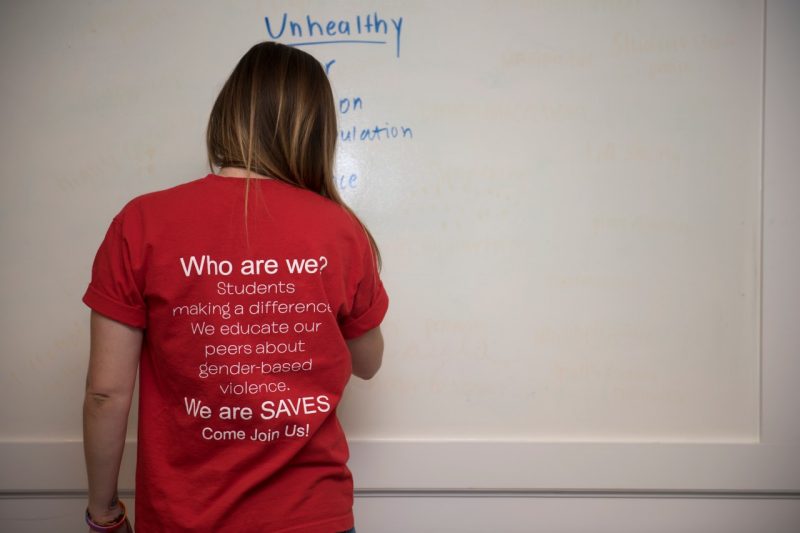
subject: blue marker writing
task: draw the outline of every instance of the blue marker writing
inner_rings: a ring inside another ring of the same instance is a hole
[[[311,15],[306,15],[304,19],[290,19],[288,13],[284,12],[280,20],[280,24],[274,24],[275,20],[271,21],[269,16],[265,16],[265,23],[267,32],[271,39],[277,40],[285,36],[294,39],[302,39],[302,41],[285,43],[291,46],[303,46],[333,44],[387,44],[386,40],[379,37],[390,37],[390,31],[394,37],[396,52],[396,57],[400,57],[400,51],[403,17],[393,18],[388,19],[391,25],[376,12],[363,15],[357,15],[353,18],[332,19],[327,21],[314,19]]]

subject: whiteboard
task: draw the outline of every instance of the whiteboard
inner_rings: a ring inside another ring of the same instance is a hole
[[[756,443],[760,435],[760,366],[764,6],[756,2],[396,2],[332,4],[323,2],[44,2],[3,6],[1,45],[3,108],[2,240],[9,251],[2,272],[4,302],[15,302],[3,321],[2,410],[2,441],[67,441],[80,439],[80,405],[88,351],[88,311],[79,300],[88,282],[92,257],[112,216],[133,196],[206,175],[204,132],[212,102],[237,60],[255,41],[268,39],[286,14],[288,25],[278,41],[301,46],[327,66],[339,106],[341,135],[336,167],[343,195],[375,233],[384,257],[383,279],[392,301],[384,326],[387,346],[382,370],[369,382],[352,379],[338,413],[350,439],[367,442],[387,440],[651,443]],[[135,413],[128,434],[135,435]]]
[[[568,3],[522,2],[501,4],[432,3],[388,6],[373,10],[313,7],[266,10],[271,37],[302,46],[328,66],[340,105],[339,176],[358,178],[358,187],[343,190],[377,233],[386,257],[385,279],[393,301],[386,325],[388,343],[384,369],[372,384],[354,383],[341,414],[353,437],[504,438],[547,440],[697,441],[751,441],[758,437],[759,258],[762,52],[761,11],[757,4],[737,4],[718,17],[719,4]],[[338,42],[359,36],[338,31],[386,22],[385,44]],[[334,22],[333,35],[319,35]]]

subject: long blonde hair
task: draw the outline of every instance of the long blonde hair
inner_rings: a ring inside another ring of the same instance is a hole
[[[214,166],[243,168],[248,171],[245,198],[245,230],[247,226],[248,192],[251,172],[264,175],[319,194],[341,205],[362,227],[368,238],[379,270],[381,265],[381,256],[373,236],[353,211],[344,203],[335,186],[333,170],[338,132],[335,103],[329,81],[321,64],[312,56],[296,48],[272,42],[262,42],[253,46],[240,60],[219,93],[210,114],[206,137],[209,167],[214,173]]]

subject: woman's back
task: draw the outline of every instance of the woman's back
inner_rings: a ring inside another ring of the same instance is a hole
[[[389,303],[379,278],[369,238],[358,221],[342,206],[315,193],[272,179],[251,179],[248,192],[247,232],[244,225],[245,179],[211,174],[181,185],[134,198],[115,217],[95,259],[92,281],[83,299],[88,305],[106,316],[146,331],[140,364],[136,515],[140,531],[295,531],[329,533],[352,527],[352,477],[346,465],[349,450],[335,411],[352,371],[346,341],[380,325]]]
[[[263,42],[250,47],[224,83],[209,116],[206,140],[210,175],[132,199],[116,214],[94,259],[92,279],[82,300],[92,308],[92,342],[84,407],[84,438],[90,494],[85,520],[96,530],[126,522],[125,509],[118,501],[115,488],[137,365],[139,372],[139,417],[136,486],[136,526],[143,532],[278,532],[331,533],[352,528],[353,481],[346,464],[349,449],[335,412],[351,373],[369,379],[379,367],[384,344],[379,328],[389,302],[379,278],[380,253],[370,233],[339,196],[332,179],[337,130],[333,91],[321,65],[309,54],[282,44]]]

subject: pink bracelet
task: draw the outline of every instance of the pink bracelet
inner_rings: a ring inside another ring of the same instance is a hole
[[[89,526],[91,530],[99,532],[111,532],[116,531],[126,524],[127,516],[127,511],[123,502],[119,499],[118,503],[122,508],[122,514],[110,524],[102,525],[95,523],[90,516],[88,507],[87,506],[85,517],[87,525]]]

